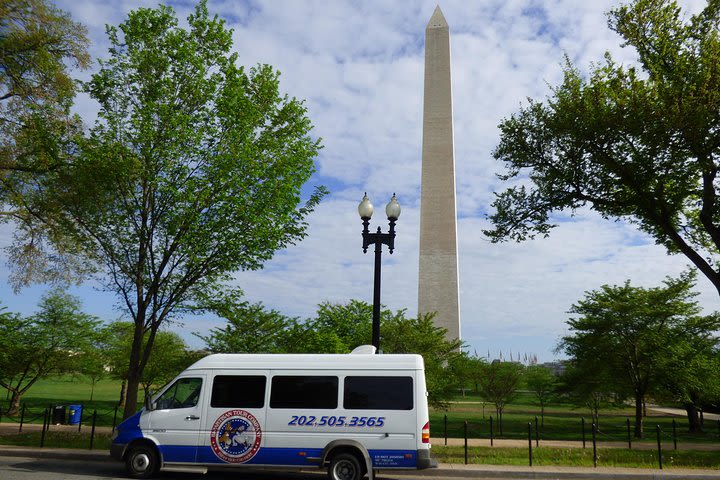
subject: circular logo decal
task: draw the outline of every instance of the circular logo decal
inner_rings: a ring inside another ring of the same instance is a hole
[[[216,456],[226,462],[235,463],[244,463],[253,458],[259,450],[262,436],[260,424],[252,414],[244,410],[237,409],[226,412],[217,419],[211,430],[211,446]]]

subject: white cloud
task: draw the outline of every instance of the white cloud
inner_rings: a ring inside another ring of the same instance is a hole
[[[383,254],[383,302],[392,308],[406,308],[414,314],[417,306],[418,235],[424,30],[436,1],[397,2],[385,0],[362,1],[210,0],[209,12],[220,14],[234,30],[235,47],[244,66],[267,62],[281,71],[281,89],[306,101],[310,116],[325,146],[318,160],[318,181],[329,183],[333,192],[311,217],[309,235],[301,244],[278,253],[263,271],[239,273],[236,280],[251,301],[260,301],[289,315],[311,316],[319,302],[372,298],[372,251],[363,256],[356,205],[367,190],[378,211],[370,226],[388,228],[381,212],[394,191],[404,208],[398,223],[397,249],[393,255]],[[583,72],[607,50],[624,63],[633,61],[632,51],[620,48],[618,36],[607,29],[605,11],[617,2],[564,0],[493,0],[485,2],[447,0],[441,6],[451,29],[460,261],[462,326],[464,340],[479,353],[508,351],[534,353],[546,361],[563,330],[568,308],[590,289],[631,279],[636,285],[658,285],[666,275],[675,275],[686,267],[685,257],[668,256],[646,236],[626,224],[608,222],[586,212],[558,227],[549,238],[517,244],[490,244],[481,233],[494,191],[502,187],[494,175],[501,167],[491,156],[498,139],[497,123],[517,110],[527,97],[543,99],[560,80],[565,53]],[[58,6],[89,27],[93,57],[106,56],[105,23],[118,24],[132,8],[156,5],[155,1],[102,2],[95,0],[60,0]],[[78,290],[94,313],[113,318],[118,314],[107,309],[113,298],[86,287]],[[31,311],[39,293],[16,297],[3,287],[0,292],[8,307]],[[717,308],[717,293],[700,277],[701,301],[708,310]],[[87,97],[81,97],[76,108],[90,124],[97,107]],[[209,327],[211,321],[185,325],[188,332]],[[193,5],[182,1],[176,8],[183,19]],[[682,1],[696,12],[703,0]]]

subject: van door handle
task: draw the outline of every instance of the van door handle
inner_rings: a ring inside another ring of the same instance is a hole
[[[194,415],[190,415],[190,416],[185,417],[185,420],[198,420],[201,418],[199,417]]]

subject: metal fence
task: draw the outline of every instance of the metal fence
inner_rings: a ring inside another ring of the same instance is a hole
[[[593,465],[597,468],[598,460],[597,450],[599,442],[618,442],[627,443],[627,448],[632,450],[634,440],[632,422],[628,417],[622,426],[611,424],[607,430],[602,429],[594,423],[587,423],[584,418],[580,418],[576,440],[564,440],[581,442],[583,449],[592,447],[593,455]],[[464,461],[468,465],[469,449],[468,439],[485,439],[489,441],[491,447],[495,447],[495,442],[498,438],[496,421],[491,415],[487,421],[471,423],[467,420],[463,421],[461,429],[463,435]],[[669,449],[671,444],[673,450],[678,451],[678,428],[676,420],[672,419],[671,427],[663,429],[658,423],[652,429],[655,439],[658,467],[663,470],[663,450]],[[539,447],[543,436],[538,417],[537,416],[527,422],[527,446],[529,467],[533,465],[533,449]],[[443,420],[443,431],[444,445],[448,445],[448,430],[458,432],[458,424],[451,425],[446,414]],[[716,421],[717,430],[716,437],[720,442],[720,418]],[[512,432],[512,439],[518,439],[517,432]],[[507,439],[509,435],[501,435],[502,439]]]

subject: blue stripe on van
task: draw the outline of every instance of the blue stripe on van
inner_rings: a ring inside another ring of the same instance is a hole
[[[373,467],[378,468],[417,468],[417,451],[410,450],[406,451],[402,450],[370,450],[369,453],[372,460]]]
[[[139,426],[139,422],[142,411],[139,411],[119,424],[116,428],[117,437],[113,441],[114,444],[120,444],[125,445],[138,438],[143,438],[143,434]]]
[[[197,450],[196,446],[163,445],[162,445],[158,446],[158,448],[164,462],[180,462],[195,463],[195,454]]]
[[[287,448],[261,448],[254,457],[245,463],[250,464],[275,465],[304,466],[317,464],[307,460],[309,458],[318,458],[322,453],[322,449],[311,448],[309,449]],[[215,463],[222,464],[227,463],[216,456],[211,447],[201,447],[198,451],[198,463]]]
[[[244,464],[254,465],[305,466],[318,464],[308,459],[319,458],[324,450],[315,448],[304,449],[294,448],[261,448],[256,455]],[[417,468],[417,452],[412,450],[371,450],[369,453],[375,468]],[[161,447],[164,460],[170,462],[181,462],[194,463],[192,453],[189,449],[194,447],[168,446]],[[196,462],[204,464],[223,464],[227,463],[216,456],[211,447],[207,446],[198,449]]]

